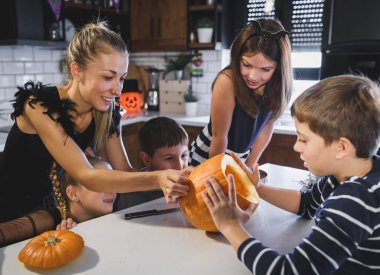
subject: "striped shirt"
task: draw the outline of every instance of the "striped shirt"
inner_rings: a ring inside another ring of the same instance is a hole
[[[259,135],[261,131],[269,120],[272,113],[270,109],[264,103],[265,100],[263,96],[258,102],[259,112],[257,117],[253,118],[247,114],[237,101],[236,101],[228,133],[228,143],[225,152],[229,154],[232,151],[241,158],[245,160],[249,155],[252,145]],[[209,152],[212,136],[211,116],[210,118],[210,122],[201,132],[196,139],[192,143],[190,147],[189,160],[189,165],[195,167],[209,158]]]
[[[267,247],[255,238],[251,238],[242,243],[238,250],[238,258],[255,274],[380,274],[380,157],[374,156],[372,170],[364,178],[352,177],[341,184],[333,177],[323,177],[310,189],[301,191],[301,202],[298,214],[306,218],[314,218],[316,223],[309,236],[305,237],[299,245],[290,254],[282,255]]]

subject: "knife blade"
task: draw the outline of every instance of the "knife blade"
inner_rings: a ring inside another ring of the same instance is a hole
[[[127,213],[124,216],[124,218],[128,220],[136,218],[146,217],[149,216],[165,214],[174,212],[179,211],[182,209],[179,207],[176,208],[172,208],[159,210],[155,209],[150,210],[142,211]]]

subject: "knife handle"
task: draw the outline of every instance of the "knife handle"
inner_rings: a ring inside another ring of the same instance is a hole
[[[158,213],[158,211],[156,210],[149,210],[145,211],[141,211],[129,213],[126,213],[124,216],[124,218],[128,220],[136,218],[144,217],[148,216],[157,215]]]

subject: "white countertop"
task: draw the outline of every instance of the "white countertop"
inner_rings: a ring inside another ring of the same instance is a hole
[[[202,127],[206,126],[209,122],[209,116],[196,116],[192,117],[186,116],[182,114],[164,113],[154,112],[136,112],[138,113],[124,114],[122,124],[123,125],[127,125],[139,122],[143,122],[147,121],[152,118],[159,116],[166,116],[176,120],[176,121],[182,125],[189,126],[195,126]],[[278,134],[291,135],[296,135],[295,127],[293,121],[287,117],[282,121],[281,117],[275,125],[274,133]]]
[[[134,113],[124,114],[122,120],[122,126],[128,125],[140,122],[144,122],[149,120],[152,118],[160,116],[166,116],[176,120],[176,121],[182,125],[188,126],[203,127],[207,125],[209,121],[209,116],[196,116],[192,117],[186,116],[182,114],[164,113],[154,112],[144,112],[143,111]],[[290,135],[294,135],[296,134],[294,125],[292,121],[281,121],[281,118],[275,126],[274,133],[279,134]],[[0,133],[0,152],[3,151],[7,134],[4,133]]]
[[[164,116],[169,117],[177,121],[179,124],[188,126],[192,126],[203,127],[207,125],[209,121],[209,116],[187,116],[183,114],[168,113],[152,112],[146,112],[140,111],[142,112],[131,113],[127,113],[123,115],[122,122],[122,126],[127,125],[128,125],[139,122],[145,122],[151,119],[152,118],[160,116]]]
[[[192,227],[181,212],[140,218],[131,220],[124,220],[124,213],[144,210],[169,208],[161,198],[153,201],[82,223],[72,230],[84,237],[85,247],[80,257],[68,265],[49,271],[44,271],[26,268],[18,260],[18,254],[28,241],[20,242],[0,249],[0,274],[92,274],[136,274],[140,275],[153,274],[177,275],[181,274],[215,274],[219,275],[242,274],[250,274],[249,270],[237,259],[237,255],[221,234],[210,234]],[[262,200],[253,216],[245,226],[248,232],[268,246],[282,253],[290,252],[310,232],[314,221],[302,219],[298,216],[275,207]],[[293,189],[301,189],[300,181],[308,177],[308,171],[269,164],[259,167],[268,173],[268,184]]]

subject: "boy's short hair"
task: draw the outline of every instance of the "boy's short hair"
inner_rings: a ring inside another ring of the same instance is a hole
[[[356,155],[360,158],[367,158],[373,156],[376,152],[379,146],[380,128],[380,115],[379,88],[378,84],[363,76],[353,75],[342,75],[327,78],[322,80],[302,93],[294,102],[291,107],[291,115],[297,119],[300,123],[307,123],[311,131],[321,136],[328,145],[342,137],[349,139],[356,149]]]
[[[141,150],[148,154],[151,158],[158,148],[175,146],[179,144],[188,145],[188,136],[186,132],[182,126],[174,120],[170,118],[166,117],[158,117],[149,120],[140,128],[138,136]]]

